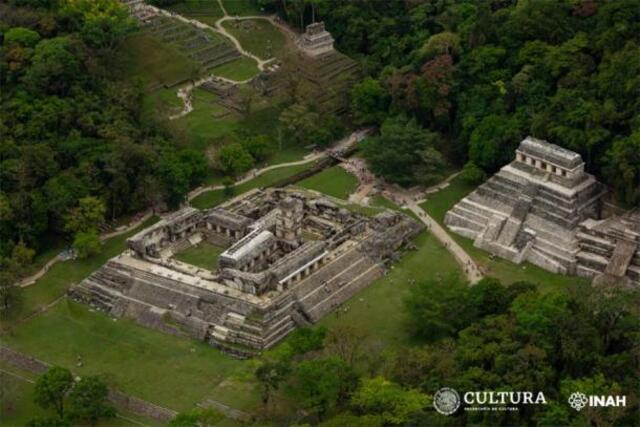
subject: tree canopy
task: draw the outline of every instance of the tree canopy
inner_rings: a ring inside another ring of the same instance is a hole
[[[470,161],[490,174],[513,158],[513,150],[523,136],[531,135],[579,152],[587,163],[587,169],[613,188],[620,203],[637,206],[640,202],[636,135],[640,125],[640,9],[639,0],[545,0],[510,2],[472,0],[463,2],[406,1],[362,2],[357,0],[313,1],[260,0],[262,5],[278,12],[293,25],[301,28],[314,20],[323,20],[336,41],[337,48],[360,61],[365,72],[364,80],[352,90],[352,113],[358,123],[380,125],[389,117],[403,115],[416,119],[416,125],[439,135],[436,147],[450,163],[461,166]],[[402,176],[382,170],[376,155],[368,159],[372,167],[393,182],[409,185],[420,184],[420,162],[408,155],[404,143],[385,147],[384,153]]]
[[[0,50],[0,108],[2,118],[0,124],[0,258],[10,257],[13,247],[20,242],[39,251],[45,235],[69,233],[70,239],[81,230],[68,220],[81,206],[81,200],[97,199],[103,203],[102,218],[90,217],[94,230],[102,220],[164,203],[174,208],[182,202],[186,193],[203,179],[208,167],[203,155],[177,146],[160,127],[144,118],[142,114],[143,88],[126,75],[118,64],[125,61],[120,47],[124,38],[137,28],[124,3],[114,0],[46,1],[16,0],[9,5],[0,5],[0,31],[5,35]]]

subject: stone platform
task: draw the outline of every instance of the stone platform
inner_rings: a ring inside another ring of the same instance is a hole
[[[297,50],[289,55],[283,61],[287,64],[282,68],[278,67],[261,73],[253,82],[256,88],[266,95],[273,95],[284,90],[291,85],[291,76],[298,78],[304,85],[304,90],[310,92],[305,96],[322,111],[333,114],[347,112],[349,99],[348,95],[352,87],[360,78],[361,70],[357,62],[336,50],[333,45],[333,39],[329,32],[325,30],[324,24],[320,22],[309,25],[296,42]]]
[[[189,207],[175,213],[128,239],[128,250],[109,261],[99,270],[68,292],[72,297],[117,317],[133,318],[143,325],[170,333],[191,335],[238,357],[246,357],[272,346],[295,328],[316,322],[383,274],[385,260],[392,258],[423,227],[410,217],[388,210],[372,218],[353,213],[317,193],[288,189],[269,189],[250,192],[213,209],[202,211]],[[219,257],[218,266],[204,269],[172,259],[174,254],[201,240],[228,247]]]
[[[576,274],[576,258],[579,248],[575,233],[579,222],[589,218],[597,218],[603,189],[593,176],[584,171],[584,163],[578,154],[538,139],[528,137],[519,144],[514,161],[500,169],[496,174],[457,204],[446,214],[445,223],[452,231],[474,240],[474,245],[518,264],[526,260],[547,270],[563,274]]]
[[[577,274],[582,277],[591,278],[597,283],[607,284],[612,283],[623,283],[629,285],[640,286],[640,209],[623,215],[618,215],[602,220],[587,220],[580,224],[576,235],[578,242],[579,251],[576,256],[577,260]]]

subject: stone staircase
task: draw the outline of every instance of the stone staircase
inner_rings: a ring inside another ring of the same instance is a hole
[[[348,300],[360,291],[366,287],[373,281],[383,276],[383,269],[377,265],[373,264],[369,268],[355,277],[314,306],[308,310],[311,317],[315,321],[319,320],[334,309],[337,306]]]
[[[354,247],[327,265],[298,284],[294,290],[298,296],[301,310],[305,317],[312,322],[316,322],[333,309],[350,298],[373,281],[382,275],[383,269],[371,259],[359,252],[358,248]]]
[[[606,268],[604,273],[617,277],[623,277],[625,274],[638,247],[638,245],[635,241],[619,239],[621,240],[618,240],[612,255]]]

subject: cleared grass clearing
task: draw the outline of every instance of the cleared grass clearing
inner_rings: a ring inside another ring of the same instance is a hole
[[[100,267],[109,259],[115,256],[124,250],[126,246],[126,239],[140,230],[151,225],[159,219],[151,218],[131,232],[109,239],[104,243],[100,254],[85,260],[74,260],[57,263],[42,277],[34,284],[22,289],[19,295],[19,300],[15,308],[3,318],[0,324],[2,330],[9,328],[18,320],[36,312],[44,306],[53,302],[64,295],[70,286],[78,283]]]
[[[194,110],[188,114],[180,118],[170,122],[170,126],[179,134],[183,135],[190,147],[202,151],[204,151],[213,145],[219,145],[222,139],[234,133],[238,128],[238,123],[239,119],[238,115],[230,112],[216,102],[217,96],[202,89],[196,89],[193,94],[193,102]]]
[[[561,289],[572,283],[589,283],[585,279],[572,276],[567,276],[551,273],[527,262],[518,265],[497,257],[491,259],[489,253],[473,246],[473,241],[453,233],[449,233],[467,252],[483,270],[487,271],[489,276],[496,277],[506,285],[519,281],[527,281],[537,284],[541,290]],[[459,177],[455,177],[448,187],[430,196],[428,200],[420,206],[438,222],[443,225],[445,215],[447,211],[468,194],[476,188],[466,183]]]
[[[0,402],[0,426],[10,427],[27,424],[29,420],[35,417],[43,417],[51,414],[36,405],[33,398],[34,394],[34,384],[3,371],[14,372],[13,368],[10,365],[0,364],[0,369],[4,372],[0,372],[0,382],[3,388],[2,402]],[[20,372],[16,372],[21,378],[28,374]]]
[[[318,191],[331,196],[346,200],[356,189],[358,185],[358,181],[356,177],[338,166],[332,166],[319,173],[312,176],[301,181],[296,184],[302,187]]]
[[[269,105],[253,109],[245,118],[236,112],[232,112],[218,103],[218,96],[203,89],[199,88],[193,91],[193,102],[194,110],[181,118],[168,122],[177,139],[182,139],[191,148],[204,152],[209,156],[214,156],[217,148],[231,142],[240,142],[248,135],[266,135],[271,137],[274,142],[274,151],[267,159],[256,167],[290,162],[300,160],[309,152],[306,148],[293,144],[277,144],[277,130],[275,124],[280,113],[280,109]],[[212,170],[210,175],[206,180],[207,185],[220,184],[224,177]]]
[[[259,71],[256,61],[251,58],[243,56],[232,61],[210,69],[209,72],[215,75],[237,81],[243,81],[254,77]]]
[[[179,112],[183,108],[184,104],[182,100],[177,96],[177,92],[175,88],[162,88],[164,89],[159,89],[145,96],[143,100],[143,115],[150,117],[165,117]]]
[[[399,262],[393,264],[387,275],[381,278],[356,295],[333,313],[321,320],[319,324],[330,328],[339,325],[350,325],[366,333],[368,342],[380,344],[383,348],[396,349],[401,346],[415,344],[406,327],[407,318],[404,308],[404,302],[414,281],[418,282],[424,280],[459,272],[458,267],[454,259],[435,237],[423,231],[414,241],[417,250],[406,251]]]
[[[180,52],[168,43],[163,43],[152,36],[139,31],[124,42],[123,48],[126,60],[125,67],[127,74],[134,78],[139,77],[143,82],[146,88],[151,89],[173,86],[183,81],[193,78],[198,75],[199,69],[198,64]]]
[[[286,39],[282,31],[265,19],[246,19],[244,20],[229,20],[222,23],[225,29],[237,39],[245,50],[264,60],[274,57],[281,58],[284,54]]]
[[[34,417],[55,417],[53,409],[46,410],[34,403],[34,386],[33,382],[36,378],[35,374],[18,369],[11,365],[0,362],[0,382],[3,388],[2,402],[0,402],[0,426],[12,427],[25,425]],[[141,423],[148,426],[159,426],[163,424],[150,419],[126,412],[118,411],[119,417],[100,421],[96,427],[126,427],[137,426]]]
[[[210,347],[203,342],[171,335],[140,326],[127,319],[114,320],[81,304],[65,299],[45,313],[19,326],[9,335],[3,336],[3,342],[13,348],[51,363],[70,368],[77,375],[107,374],[110,384],[127,393],[179,411],[186,411],[206,398],[225,399],[223,395],[216,393],[215,389],[231,375],[240,375],[240,371],[251,369],[251,364],[233,359]],[[79,354],[85,363],[81,368],[75,366]],[[244,404],[249,405],[255,400],[247,397]],[[252,386],[245,390],[249,395],[255,391]],[[243,405],[231,404],[240,409],[247,409]]]

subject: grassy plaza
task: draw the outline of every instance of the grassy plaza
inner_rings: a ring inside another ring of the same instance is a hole
[[[174,255],[174,258],[180,261],[199,267],[210,270],[214,270],[216,268],[219,255],[224,251],[224,248],[213,245],[205,241],[201,241],[201,242],[186,249]]]

